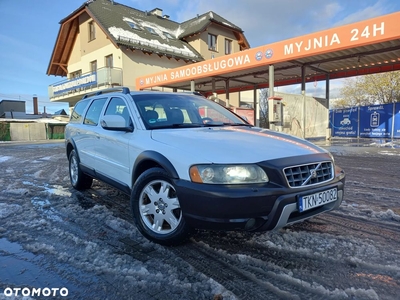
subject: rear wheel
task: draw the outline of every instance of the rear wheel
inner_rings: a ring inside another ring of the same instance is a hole
[[[131,196],[131,205],[135,222],[140,232],[148,239],[163,245],[174,245],[179,244],[185,241],[189,235],[190,229],[184,220],[177,193],[172,181],[169,177],[166,171],[160,168],[151,168],[140,175],[135,184]]]
[[[69,156],[69,173],[71,185],[76,189],[79,190],[87,189],[91,187],[93,180],[91,177],[83,173],[79,165],[79,159],[77,155],[75,150],[72,150]]]

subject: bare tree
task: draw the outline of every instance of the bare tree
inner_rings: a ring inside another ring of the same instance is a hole
[[[268,89],[260,89],[259,92],[259,100],[260,120],[260,127],[265,128],[269,128],[268,109]]]
[[[400,72],[398,71],[374,74],[373,74],[346,79],[346,80],[341,90],[341,100],[336,101],[335,106],[336,108],[368,105],[392,103],[393,102],[400,101]]]

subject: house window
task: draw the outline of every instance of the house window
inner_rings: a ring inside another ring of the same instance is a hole
[[[82,73],[82,70],[80,70],[70,73],[70,79],[73,79],[81,77]]]
[[[97,60],[90,62],[90,67],[91,73],[96,73],[97,69]]]
[[[113,68],[113,55],[109,55],[105,57],[105,66],[109,68]]]
[[[216,47],[217,43],[217,36],[212,34],[208,34],[208,46],[209,50],[216,51],[217,51]]]
[[[89,41],[91,41],[95,39],[96,38],[95,33],[95,25],[93,21],[92,21],[90,22],[89,23]]]
[[[225,54],[231,54],[232,52],[232,40],[226,39],[225,40]]]

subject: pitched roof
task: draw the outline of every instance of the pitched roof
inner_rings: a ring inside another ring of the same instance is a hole
[[[210,12],[205,13],[182,23],[180,26],[181,34],[180,32],[179,38],[184,39],[184,38],[206,30],[208,26],[212,23],[214,23],[224,27],[232,30],[239,43],[242,51],[251,47],[250,46],[246,38],[245,38],[243,30],[239,27],[212,11],[208,11]]]
[[[243,32],[241,28],[237,26],[215,13],[215,12],[210,11],[205,13],[182,23],[180,27],[181,27],[182,32],[180,35],[181,38],[200,32],[207,28],[211,22],[217,23],[226,27],[229,27],[236,31]]]
[[[241,48],[245,49],[249,48],[248,42],[244,37],[243,32],[240,28],[215,13],[211,11],[200,16],[184,22],[181,24],[174,21],[170,20],[168,16],[162,16],[162,9],[156,8],[149,12],[145,12],[110,0],[90,0],[83,4],[60,22],[61,26],[59,32],[49,65],[47,72],[48,75],[58,75],[65,76],[67,73],[67,64],[79,27],[77,16],[85,12],[95,21],[114,44],[116,47],[124,46],[134,50],[140,50],[146,53],[153,53],[179,59],[195,62],[204,60],[200,53],[188,43],[183,38],[204,30],[213,22],[231,29],[241,44]]]
[[[130,7],[106,0],[97,0],[88,4],[88,8],[99,25],[109,34],[116,44],[154,53],[165,54],[180,58],[196,61],[200,61],[204,59],[194,48],[184,41],[178,39],[179,29],[179,24],[166,18],[148,12],[144,12]],[[128,23],[136,25],[134,30]],[[169,34],[168,38],[165,33]]]

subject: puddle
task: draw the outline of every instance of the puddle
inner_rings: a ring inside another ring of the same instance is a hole
[[[67,288],[70,295],[83,296],[78,287],[79,283],[85,283],[91,285],[98,284],[98,280],[93,276],[90,277],[85,273],[73,267],[59,264],[55,265],[53,261],[48,262],[43,255],[36,255],[23,249],[22,245],[15,242],[11,242],[5,238],[0,238],[0,282],[3,287],[18,287],[49,288]],[[60,274],[67,277],[64,279],[52,270],[56,270]]]
[[[51,274],[46,270],[37,265],[42,257],[41,255],[36,255],[30,252],[24,250],[20,244],[13,242],[11,242],[4,238],[0,238],[0,269],[2,270],[0,273],[0,280],[3,284],[10,283],[14,285],[35,285],[35,281],[38,282],[40,277],[41,282],[45,281],[50,283],[53,282],[54,286],[59,280],[52,274]]]

